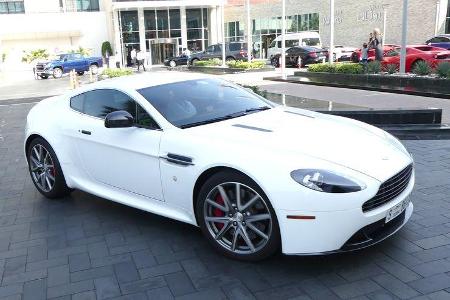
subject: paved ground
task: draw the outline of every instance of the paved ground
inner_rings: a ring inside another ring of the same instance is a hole
[[[450,299],[450,141],[413,141],[405,143],[416,158],[417,186],[412,197],[416,210],[410,223],[396,236],[381,244],[366,250],[351,254],[316,257],[287,257],[280,255],[258,264],[242,263],[226,259],[214,253],[196,228],[111,202],[76,190],[69,198],[58,200],[46,200],[37,192],[28,176],[22,150],[24,122],[26,114],[33,104],[0,106],[0,271],[1,275],[0,298],[11,299],[42,299],[47,298],[70,299],[103,299],[107,298],[142,299],[271,299]]]

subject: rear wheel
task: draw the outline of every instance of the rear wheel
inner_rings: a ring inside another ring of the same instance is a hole
[[[170,67],[175,68],[177,65],[177,63],[173,60],[172,59],[169,63]]]
[[[279,58],[277,57],[273,57],[271,60],[271,65],[277,68],[278,67],[280,67]]]
[[[194,64],[200,60],[196,58],[195,58],[191,60],[191,65],[194,66],[196,65]]]
[[[275,213],[263,191],[253,180],[242,174],[230,171],[215,174],[207,180],[200,190],[196,206],[197,219],[203,233],[211,245],[222,254],[231,258],[248,261],[256,261],[264,259],[272,255],[279,249],[280,237],[278,224]]]
[[[66,182],[57,157],[51,146],[42,138],[39,137],[32,140],[27,150],[27,156],[30,174],[34,184],[41,194],[48,198],[59,198],[65,196],[70,193],[70,189],[67,187]]]
[[[98,65],[94,64],[93,64],[91,65],[90,66],[90,70],[92,73],[93,74],[97,74],[98,72]]]
[[[84,71],[81,71],[77,72],[78,75],[81,76],[84,74]]]
[[[230,62],[235,61],[235,58],[230,56],[231,57],[226,57],[226,62]]]

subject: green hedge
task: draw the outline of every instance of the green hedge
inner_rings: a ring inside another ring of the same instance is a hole
[[[235,60],[237,61],[231,61],[226,64],[230,67],[228,68],[247,69],[260,69],[265,67],[266,65],[267,64],[263,61],[254,61],[250,62],[246,61],[239,61]]]
[[[130,69],[125,68],[117,69],[109,68],[104,70],[103,69],[102,75],[106,75],[111,78],[116,77],[118,77],[130,75],[134,72]]]
[[[194,62],[194,66],[221,66],[222,64],[222,60],[218,59],[219,58],[215,58],[213,59],[197,61]]]
[[[309,66],[308,69],[309,72],[316,72],[333,73],[354,74],[360,74],[364,73],[364,68],[361,64],[357,63],[352,63],[330,64],[326,63],[324,64],[314,64]]]

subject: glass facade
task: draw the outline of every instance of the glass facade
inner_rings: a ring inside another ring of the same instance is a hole
[[[269,45],[277,36],[281,34],[281,30],[282,26],[281,17],[269,17],[265,18],[252,19],[252,33],[253,55],[257,58],[267,58],[267,50]],[[318,13],[311,13],[313,14],[292,15],[286,17],[286,29],[287,33],[295,33],[303,31],[319,31],[320,20]],[[238,21],[230,22],[225,23],[226,42],[237,41],[245,41],[246,30],[244,25]]]
[[[65,3],[66,11],[71,12],[82,12],[95,11],[99,11],[99,0],[65,0]]]
[[[21,1],[12,1],[0,2],[0,14],[14,14],[23,13],[25,12],[23,0]]]
[[[192,9],[186,9],[186,14],[187,36],[187,44],[188,48],[192,51],[203,51],[208,45],[208,8],[194,8]]]

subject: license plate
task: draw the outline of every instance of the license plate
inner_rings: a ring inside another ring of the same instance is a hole
[[[399,215],[408,207],[410,201],[408,197],[407,199],[405,199],[401,202],[392,208],[388,211],[385,219],[385,223],[387,223],[398,216]]]

